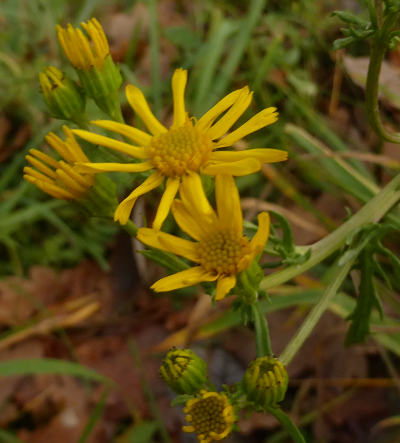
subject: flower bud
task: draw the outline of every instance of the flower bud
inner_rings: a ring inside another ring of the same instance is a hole
[[[160,375],[172,390],[179,394],[194,394],[200,391],[204,387],[207,377],[207,371],[206,362],[189,349],[172,349],[166,355],[160,368]]]
[[[113,118],[120,117],[120,113],[118,97],[118,91],[122,83],[122,77],[119,69],[111,57],[108,42],[102,27],[96,19],[93,18],[86,23],[81,23],[82,28],[86,31],[87,37],[79,28],[75,28],[69,23],[65,29],[57,25],[57,33],[60,44],[69,60],[76,70],[81,82],[83,88],[88,96],[94,99],[99,108],[113,117]]]
[[[49,67],[39,74],[39,78],[43,97],[51,113],[55,118],[67,120],[76,121],[76,118],[83,115],[85,108],[85,95],[78,85],[61,71],[54,67]]]
[[[242,380],[243,389],[246,394],[248,399],[264,409],[269,406],[274,406],[283,400],[288,386],[288,375],[286,369],[279,360],[272,357],[261,357],[251,362]]]

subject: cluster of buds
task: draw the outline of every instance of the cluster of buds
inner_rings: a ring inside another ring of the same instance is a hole
[[[61,71],[54,67],[48,67],[40,75],[41,87],[44,99],[50,111],[54,117],[74,122],[78,124],[84,122],[85,96],[92,98],[100,109],[116,120],[121,120],[118,96],[118,91],[122,84],[122,78],[119,68],[114,62],[111,56],[108,42],[102,27],[96,19],[93,18],[86,23],[81,23],[82,28],[86,31],[86,36],[80,28],[75,28],[69,23],[65,29],[58,25],[57,30],[59,42],[71,64],[75,69],[80,81],[80,86]]]
[[[235,410],[245,407],[249,407],[255,410],[265,410],[269,407],[277,408],[279,403],[284,399],[288,384],[288,378],[287,371],[279,360],[272,357],[261,357],[251,362],[243,377],[241,382],[233,387],[234,393],[224,392],[217,392],[208,388],[207,381],[206,362],[189,349],[180,350],[174,348],[167,353],[160,368],[160,374],[163,379],[174,392],[183,396],[186,402],[183,412],[187,414],[185,418],[189,424],[183,427],[183,431],[196,433],[200,443],[208,443],[225,438],[231,431],[236,421],[236,415]]]

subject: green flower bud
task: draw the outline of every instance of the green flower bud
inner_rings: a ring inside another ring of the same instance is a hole
[[[75,28],[69,23],[65,29],[57,25],[57,32],[59,41],[66,55],[78,74],[80,80],[83,88],[88,96],[94,100],[101,110],[108,114],[114,119],[121,121],[121,117],[118,92],[123,80],[119,69],[112,59],[107,39],[101,24],[93,18],[85,23],[81,23],[82,28],[86,31],[86,36],[79,28]]]
[[[172,349],[166,355],[160,368],[160,375],[172,390],[179,394],[194,394],[199,392],[204,387],[207,377],[207,371],[206,362],[189,349]]]
[[[272,357],[261,357],[251,362],[242,380],[242,385],[243,389],[246,394],[248,399],[264,409],[269,406],[274,406],[283,400],[288,386],[288,375],[286,369],[279,360]]]
[[[55,118],[74,121],[78,117],[83,115],[85,108],[85,96],[82,91],[76,83],[65,75],[62,71],[54,67],[49,67],[39,74],[39,78],[44,99],[51,113]]]

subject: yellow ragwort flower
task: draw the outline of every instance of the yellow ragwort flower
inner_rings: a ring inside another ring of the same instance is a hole
[[[276,108],[272,107],[262,110],[233,132],[227,133],[248,107],[253,97],[247,86],[230,93],[207,112],[197,121],[193,118],[189,118],[185,109],[184,95],[187,79],[187,70],[177,69],[172,78],[173,106],[173,125],[168,129],[155,118],[150,109],[142,92],[136,86],[128,85],[126,91],[128,101],[147,127],[151,135],[128,125],[106,120],[93,121],[95,125],[122,135],[139,146],[137,146],[83,130],[74,130],[75,134],[90,142],[127,154],[144,162],[124,164],[114,163],[103,163],[82,165],[82,170],[96,172],[116,171],[135,172],[153,170],[152,174],[121,203],[114,214],[114,220],[126,225],[135,202],[138,197],[156,188],[166,180],[166,187],[155,217],[153,227],[158,230],[167,216],[175,196],[190,173],[213,175],[223,173],[238,176],[245,175],[258,171],[263,163],[279,162],[287,159],[287,152],[275,149],[253,149],[242,151],[222,151],[218,149],[230,146],[247,135],[275,122],[277,118]]]
[[[233,407],[230,403],[226,395],[219,393],[202,390],[199,398],[192,399],[187,402],[183,411],[187,414],[185,420],[191,424],[188,426],[183,426],[183,432],[196,433],[200,443],[210,443],[210,442],[224,439],[232,431],[232,426],[236,421]]]
[[[76,171],[75,162],[88,162],[89,160],[75,139],[69,127],[62,126],[67,139],[63,142],[58,136],[51,132],[45,137],[47,142],[62,158],[62,160],[56,160],[52,157],[36,149],[30,149],[29,153],[26,157],[27,161],[33,166],[24,167],[24,179],[36,185],[39,189],[56,198],[68,200],[77,200],[82,198],[91,189],[94,184],[94,179],[92,175],[83,174]]]
[[[242,216],[239,194],[232,176],[224,175],[217,175],[215,189],[217,212],[211,207],[206,197],[198,174],[190,174],[183,177],[184,184],[180,192],[181,200],[175,200],[172,206],[173,215],[180,228],[193,238],[195,242],[180,238],[151,228],[139,228],[137,238],[144,244],[185,257],[199,265],[166,277],[153,284],[152,289],[159,292],[173,290],[184,287],[195,285],[201,282],[217,280],[216,299],[221,300],[236,284],[237,274],[248,268],[256,257],[262,250],[268,238],[269,232],[269,213],[263,212],[258,215],[258,231],[250,241],[243,235]]]
[[[71,64],[77,69],[89,69],[95,66],[101,69],[106,58],[110,52],[108,42],[101,24],[95,18],[91,18],[87,23],[81,23],[82,28],[86,31],[91,40],[87,38],[79,28],[75,28],[69,23],[65,29],[57,24],[57,33],[59,42]]]

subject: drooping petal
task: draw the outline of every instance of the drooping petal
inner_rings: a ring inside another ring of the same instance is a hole
[[[173,104],[173,127],[177,127],[182,126],[185,122],[187,118],[185,108],[184,94],[187,81],[187,71],[182,69],[176,69],[173,75],[172,80]]]
[[[194,216],[198,223],[215,223],[218,221],[214,210],[210,204],[204,192],[200,176],[197,174],[189,174],[182,177],[182,183],[180,189],[180,194],[182,201],[188,212]]]
[[[254,158],[246,158],[241,160],[233,162],[210,162],[203,168],[202,172],[207,175],[227,174],[231,174],[234,176],[241,176],[250,174],[258,171],[261,169],[261,165],[260,161]]]
[[[90,131],[76,129],[72,131],[72,132],[87,141],[93,144],[97,144],[104,147],[124,153],[135,158],[143,159],[148,158],[144,148],[131,145],[127,143],[123,142],[101,135],[90,132]]]
[[[240,198],[239,193],[232,176],[230,175],[217,175],[215,181],[215,189],[216,201],[218,216],[222,226],[228,230],[232,229],[237,233],[241,235],[243,231],[243,223],[242,212],[240,204]]]
[[[220,115],[233,105],[240,95],[247,87],[239,89],[232,92],[226,96],[222,99],[201,117],[196,124],[196,127],[200,130],[204,130],[208,129],[219,115]]]
[[[33,184],[46,193],[56,198],[63,199],[72,200],[76,198],[75,195],[51,182],[44,182],[33,177],[29,175],[24,175],[24,179]]]
[[[132,163],[128,163],[124,164],[120,163],[81,163],[79,162],[75,164],[76,171],[86,173],[111,172],[141,172],[149,170],[153,168],[152,162]]]
[[[241,139],[249,134],[254,132],[277,121],[278,117],[278,113],[276,112],[276,108],[272,107],[263,110],[258,113],[237,129],[221,139],[216,145],[217,148],[231,146],[237,141]]]
[[[23,170],[23,171],[27,176],[31,176],[34,180],[39,180],[44,182],[53,183],[54,181],[53,179],[43,174],[35,169],[30,167],[31,166],[25,166]],[[31,183],[34,183],[32,180]]]
[[[130,105],[139,116],[142,120],[146,126],[153,135],[158,135],[167,131],[167,130],[157,119],[151,111],[147,102],[143,94],[140,89],[132,85],[128,85],[126,88],[126,93],[127,99]]]
[[[248,88],[244,88],[238,98],[229,110],[212,126],[210,128],[207,133],[211,140],[214,140],[224,135],[236,122],[246,110],[250,104],[252,99],[253,94]]]
[[[237,161],[246,158],[254,158],[258,160],[262,163],[271,163],[283,161],[287,160],[288,155],[287,151],[280,150],[276,149],[261,148],[259,149],[250,149],[239,151],[213,151],[210,158],[210,162],[218,161],[224,162]]]
[[[134,205],[138,197],[156,188],[163,182],[164,178],[159,172],[155,172],[150,176],[139,186],[125,199],[123,200],[117,208],[114,214],[114,221],[119,221],[120,225],[125,225],[129,218]]]
[[[253,259],[262,251],[268,239],[270,230],[270,218],[268,212],[260,212],[257,217],[258,221],[258,228],[256,233],[253,237],[250,242],[250,248],[252,252]]]
[[[225,276],[218,278],[217,282],[216,293],[216,301],[222,300],[236,284],[236,275],[228,275],[230,276]]]
[[[37,159],[31,155],[26,155],[26,159],[31,165],[35,167],[44,174],[50,177],[55,178],[55,172],[47,166],[41,161]]]
[[[201,266],[191,268],[177,273],[161,279],[154,283],[151,287],[154,291],[159,292],[171,291],[177,289],[192,286],[202,282],[209,281],[214,281],[217,279],[217,275],[214,275],[205,271]]]
[[[96,121],[91,121],[91,123],[101,128],[112,131],[128,138],[134,142],[142,146],[148,145],[151,141],[152,136],[138,129],[128,125],[108,120],[94,120]]]
[[[207,235],[207,231],[201,223],[198,223],[198,220],[194,219],[195,215],[189,212],[186,208],[184,204],[179,200],[175,200],[172,206],[172,210],[175,220],[179,226],[182,230],[193,238],[199,240]]]
[[[180,178],[174,178],[168,177],[166,184],[166,188],[159,204],[155,218],[153,222],[153,229],[160,230],[162,225],[169,213],[171,206],[176,195],[178,191],[180,183]]]
[[[46,164],[47,164],[53,167],[53,168],[57,168],[58,166],[58,162],[54,159],[48,155],[34,148],[29,150],[29,153],[33,156],[37,158]]]
[[[188,240],[150,228],[140,228],[137,234],[137,238],[143,243],[151,247],[167,251],[180,256],[187,258],[192,261],[198,261],[197,244]]]

